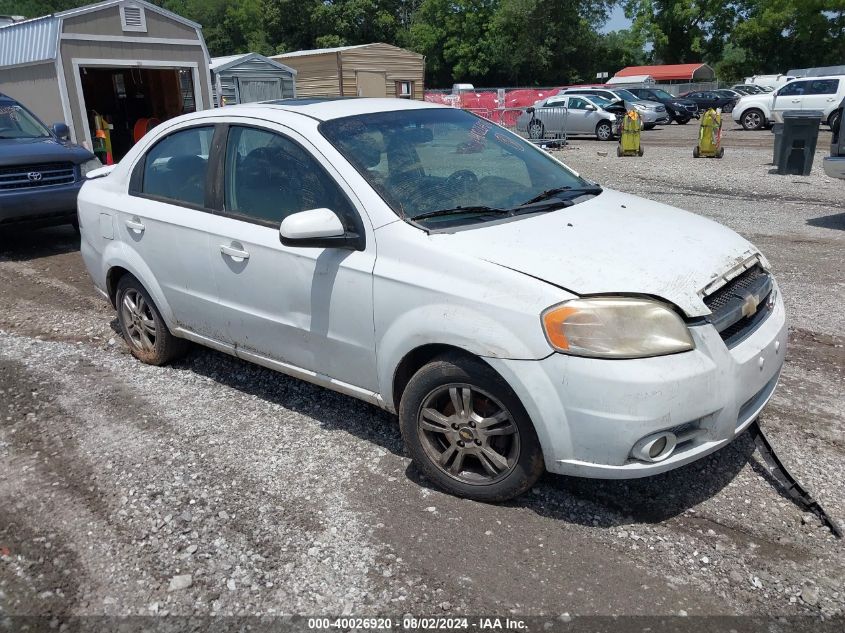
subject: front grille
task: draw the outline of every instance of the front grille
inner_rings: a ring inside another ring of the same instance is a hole
[[[685,105],[684,108],[688,111],[693,113],[697,113],[698,109],[697,105]]]
[[[0,167],[0,190],[26,189],[74,183],[75,179],[74,164],[69,162],[53,163],[22,165],[6,167]]]
[[[763,322],[770,312],[768,305],[773,289],[772,276],[756,264],[703,299],[704,303],[711,311],[710,320],[728,347],[735,345],[752,333]]]

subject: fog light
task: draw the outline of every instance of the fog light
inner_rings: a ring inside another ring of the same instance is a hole
[[[667,444],[667,440],[666,436],[662,436],[653,443],[651,445],[648,452],[650,458],[654,459],[658,457],[665,449]]]
[[[635,444],[631,452],[633,457],[642,461],[651,462],[657,462],[662,461],[669,457],[674,451],[677,441],[675,434],[669,431],[665,431],[644,437]]]

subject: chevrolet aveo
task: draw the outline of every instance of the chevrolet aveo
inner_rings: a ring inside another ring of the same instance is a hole
[[[364,400],[398,414],[403,439],[417,467],[450,493],[485,501],[505,500],[526,491],[544,471],[595,478],[633,478],[659,473],[686,464],[725,446],[750,425],[773,394],[786,351],[785,311],[767,261],[751,243],[717,223],[665,205],[598,187],[543,151],[493,123],[457,109],[391,99],[277,101],[199,112],[168,121],[143,138],[116,167],[95,171],[78,196],[83,256],[97,288],[115,306],[124,338],[138,360],[157,365],[177,358],[191,341]]]

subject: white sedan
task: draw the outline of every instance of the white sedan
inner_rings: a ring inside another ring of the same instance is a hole
[[[394,99],[314,100],[268,102],[199,112],[165,122],[142,139],[116,167],[97,171],[78,196],[83,255],[95,285],[116,308],[124,339],[137,359],[158,365],[178,357],[189,340],[396,411],[408,452],[425,475],[451,493],[485,501],[505,500],[526,491],[544,471],[599,478],[637,478],[681,466],[725,446],[750,425],[774,392],[786,350],[785,311],[766,260],[754,246],[724,226],[676,208],[598,187],[513,133],[462,110]]]

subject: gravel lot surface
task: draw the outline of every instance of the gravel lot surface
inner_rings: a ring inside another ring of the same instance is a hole
[[[423,481],[403,454],[396,419],[371,406],[208,350],[195,347],[184,361],[161,369],[135,362],[117,332],[113,310],[93,292],[72,231],[61,229],[0,234],[0,614],[86,615],[91,614],[522,614],[842,614],[845,604],[844,544],[772,487],[747,434],[708,459],[648,480],[605,482],[547,475],[525,498],[497,507],[447,497]],[[830,135],[824,130],[811,177],[771,175],[771,134],[727,129],[724,160],[692,159],[696,125],[647,131],[644,158],[616,158],[614,144],[579,139],[557,155],[584,175],[610,187],[680,206],[727,224],[762,247],[780,281],[791,323],[790,348],[780,387],[761,420],[783,460],[835,518],[845,523],[845,349],[843,303],[845,288],[845,182],[827,180],[820,168]]]

